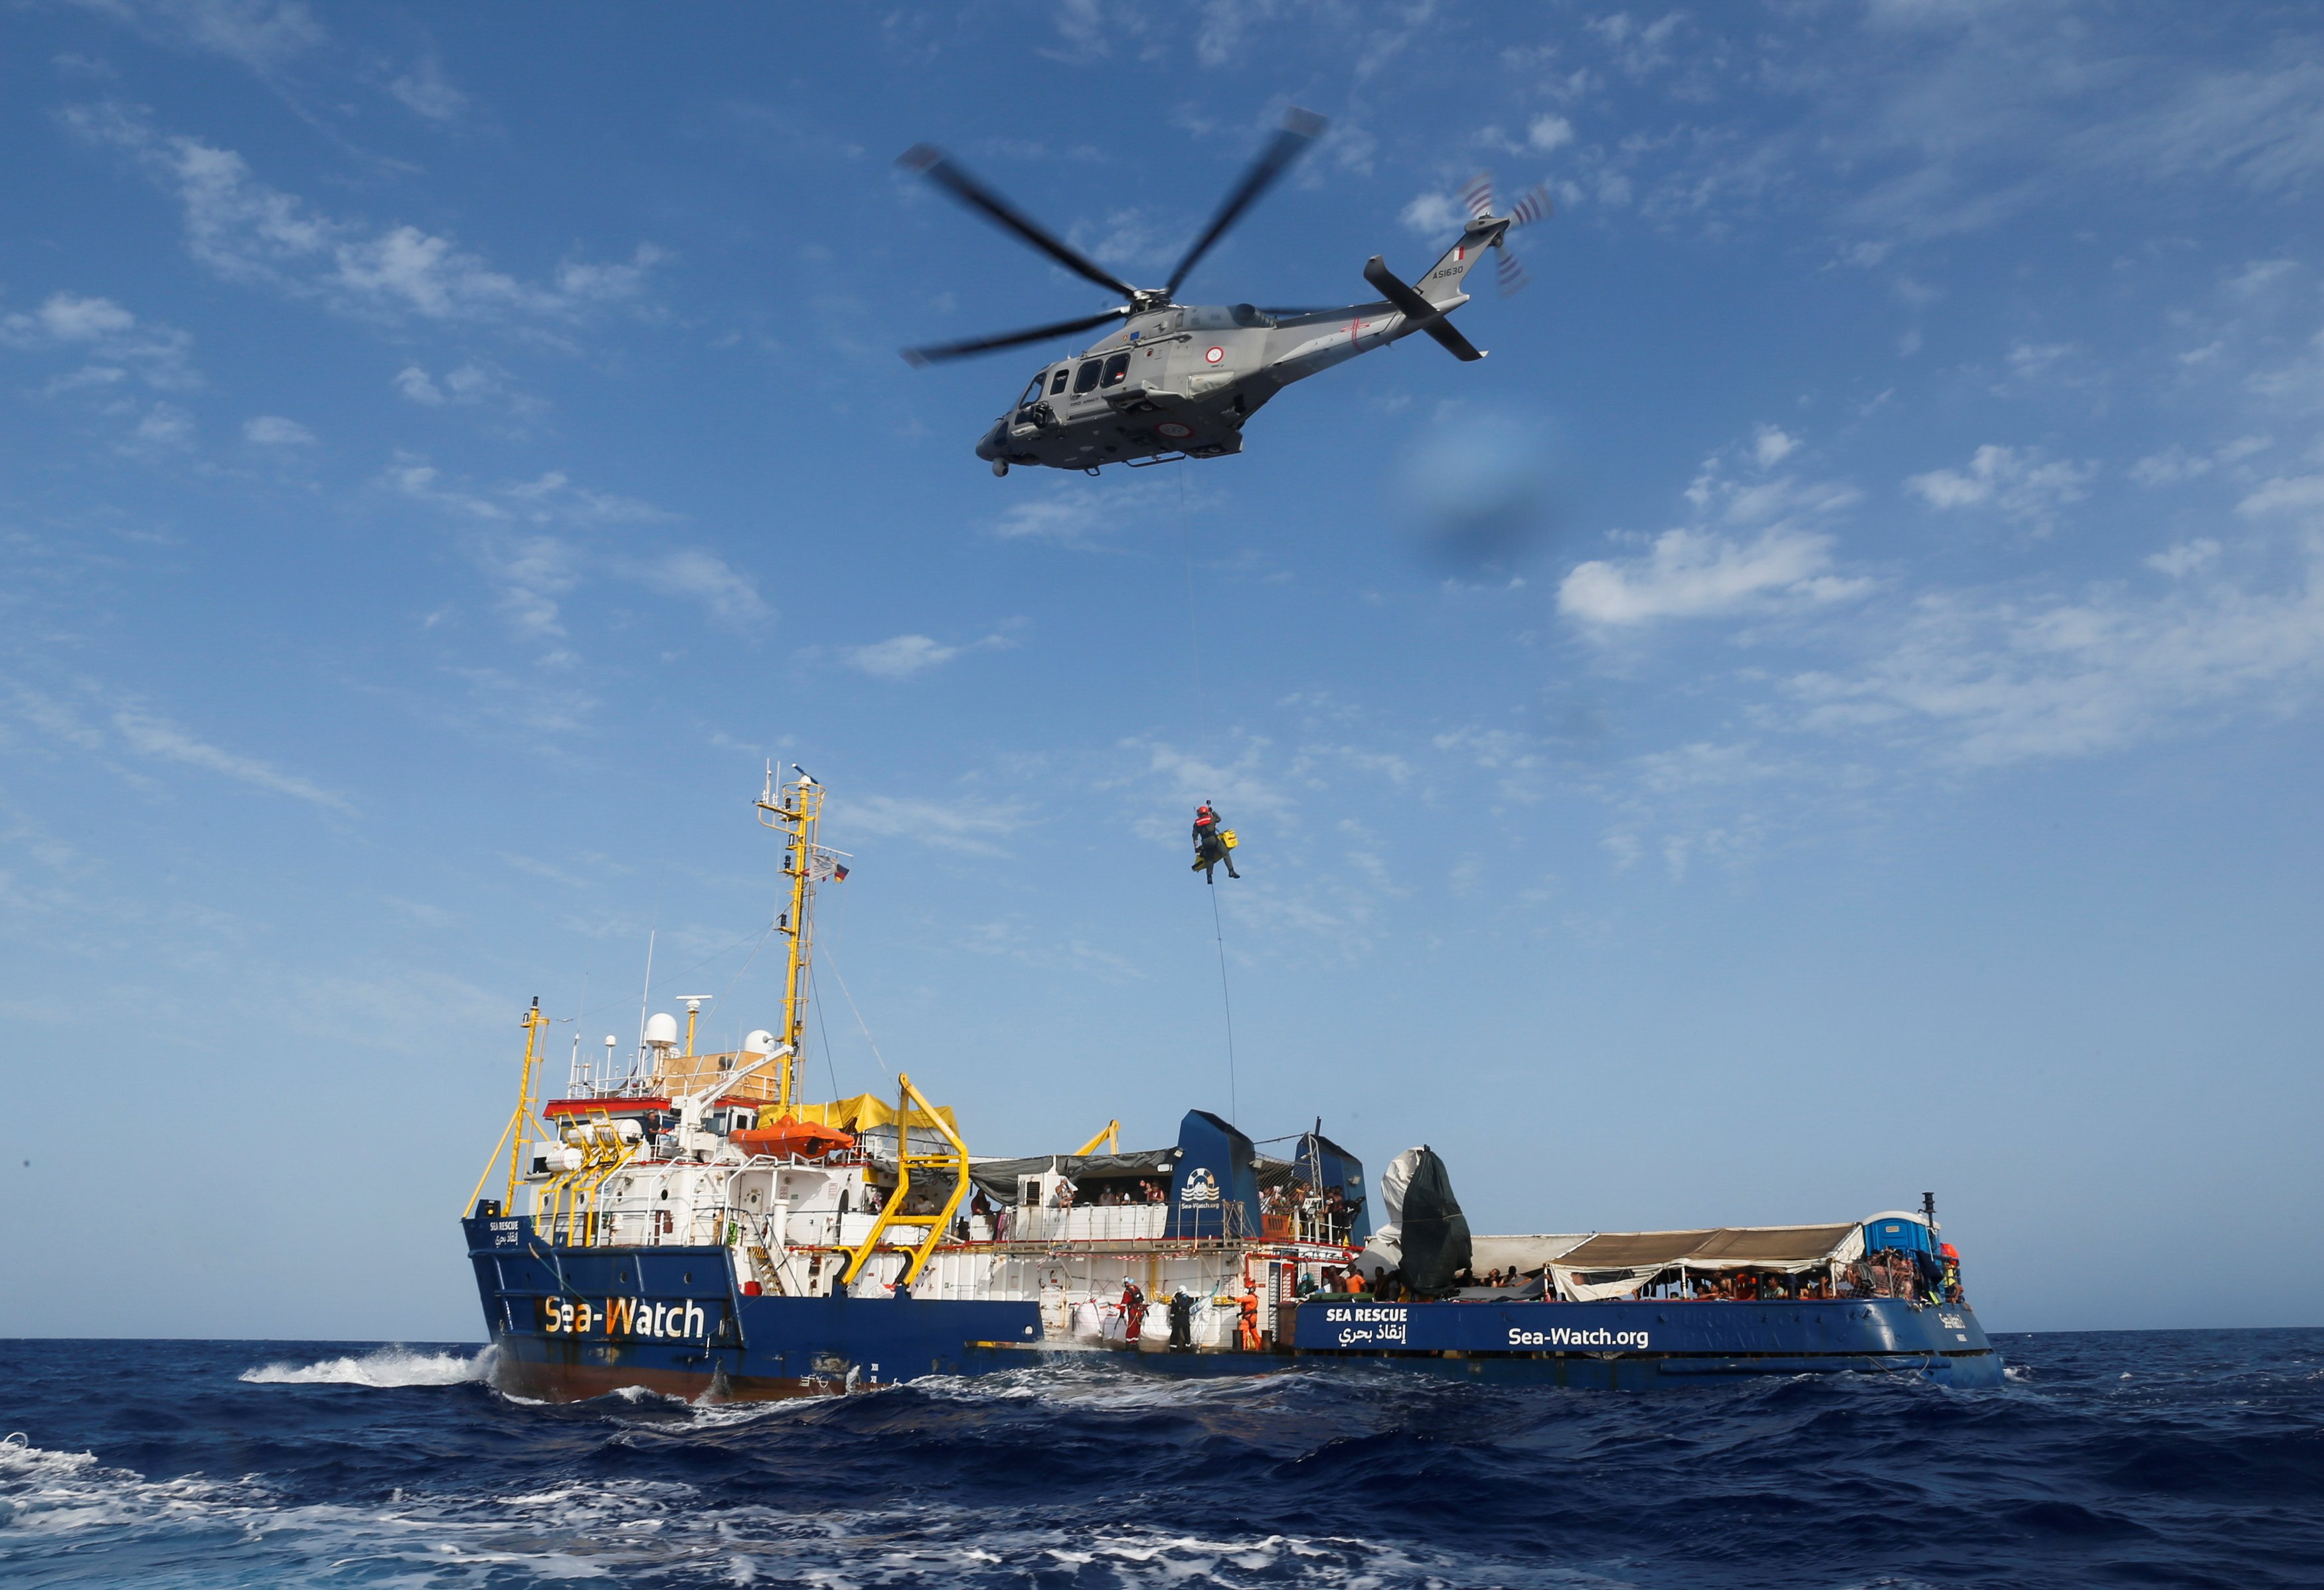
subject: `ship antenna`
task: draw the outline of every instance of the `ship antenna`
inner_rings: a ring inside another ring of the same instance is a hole
[[[786,1049],[778,1075],[777,1116],[792,1114],[795,1105],[798,1056],[803,1052],[813,947],[813,908],[817,883],[844,880],[846,854],[821,846],[816,839],[825,788],[795,762],[796,781],[775,789],[770,763],[769,784],[758,800],[758,821],[785,837],[781,874],[788,885],[788,905],[777,915],[772,929],[786,938],[788,952],[780,1042]]]
[[[636,1058],[642,1058],[645,1048],[645,1033],[649,1003],[650,999],[651,975],[658,926],[650,930],[649,949],[646,959],[645,980],[641,997],[641,1011],[638,1032],[638,1049]],[[637,1069],[633,1058],[632,1076]]]

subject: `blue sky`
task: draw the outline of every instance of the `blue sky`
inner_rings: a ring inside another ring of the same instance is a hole
[[[1429,1141],[1483,1229],[1569,1230],[1848,1218],[1936,1194],[1993,1328],[2316,1323],[2324,1312],[2318,1199],[2319,684],[2324,681],[2324,29],[2308,7],[1800,1],[1691,10],[1326,5],[313,9],[276,0],[93,0],[0,11],[0,883],[10,1203],[0,1333],[465,1337],[478,1323],[453,1219],[507,1111],[527,1001],[556,1013],[555,1054],[635,1030],[647,934],[659,932],[655,999],[710,993],[715,1036],[773,1022],[773,846],[748,807],[769,756],[814,770],[856,873],[830,897],[813,1070],[848,1093],[906,1068],[992,1153],[1068,1148],[1114,1115],[1143,1143],[1231,1096],[1210,896],[1185,870],[1185,818],[1208,796],[1242,833],[1245,880],[1217,891],[1233,1002],[1238,1115],[1258,1137],[1324,1125],[1373,1164]],[[1481,365],[1415,339],[1294,388],[1252,422],[1242,458],[1102,476],[988,473],[969,448],[1047,349],[916,372],[895,348],[1095,311],[1102,298],[901,174],[895,155],[932,139],[1132,281],[1156,281],[1291,103],[1330,117],[1329,135],[1187,283],[1188,301],[1351,302],[1373,252],[1409,275],[1445,245],[1461,183],[1548,184],[1559,213],[1520,236],[1531,288],[1460,311]]]

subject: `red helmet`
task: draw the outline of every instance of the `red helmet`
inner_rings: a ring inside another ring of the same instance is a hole
[[[1941,1243],[1940,1247],[1941,1256],[1946,1259],[1957,1261],[1960,1256],[1954,1245],[1950,1243]]]

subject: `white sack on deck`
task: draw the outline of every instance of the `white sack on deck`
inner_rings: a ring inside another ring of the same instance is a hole
[[[1664,1267],[1627,1272],[1619,1279],[1588,1285],[1578,1279],[1581,1272],[1553,1265],[1552,1270],[1558,1298],[1570,1301],[1594,1301],[1631,1296]],[[1605,1271],[1591,1271],[1601,1275]]]
[[[1402,1208],[1406,1189],[1421,1160],[1424,1150],[1416,1148],[1405,1151],[1395,1157],[1381,1173],[1379,1183],[1380,1196],[1387,1217],[1386,1222],[1376,1228],[1373,1240],[1376,1243],[1384,1241],[1393,1247],[1398,1244]],[[1400,1263],[1400,1250],[1398,1246],[1397,1260]]]

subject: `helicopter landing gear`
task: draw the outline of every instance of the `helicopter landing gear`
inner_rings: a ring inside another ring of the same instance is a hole
[[[991,472],[997,477],[1005,477],[1010,472],[1009,463],[1005,460],[994,460],[991,465]]]

